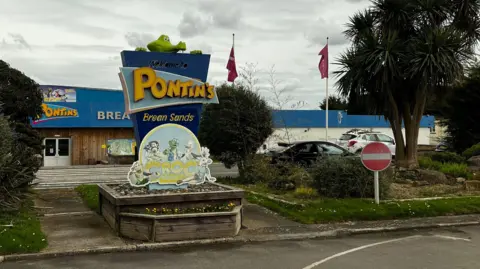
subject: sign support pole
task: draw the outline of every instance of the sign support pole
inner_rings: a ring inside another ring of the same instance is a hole
[[[375,203],[378,205],[380,203],[379,192],[379,171],[374,171],[374,189],[375,199]]]

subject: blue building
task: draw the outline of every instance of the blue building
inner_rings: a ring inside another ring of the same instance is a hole
[[[44,95],[44,102],[43,106],[44,114],[38,121],[32,122],[32,126],[38,129],[45,138],[44,166],[55,166],[94,164],[108,159],[113,147],[120,144],[131,143],[133,148],[134,136],[130,116],[125,113],[123,92],[119,90],[99,89],[49,85],[42,85],[41,88]],[[291,133],[301,134],[304,139],[325,139],[325,111],[319,110],[282,110],[273,112],[277,140],[282,140],[281,133],[288,129]],[[337,138],[338,134],[353,128],[369,128],[387,132],[390,128],[388,123],[383,118],[376,116],[367,116],[349,115],[341,111],[329,111],[329,139]],[[181,120],[183,115],[155,115],[160,124]],[[434,125],[434,117],[423,117],[421,124],[422,129],[430,130]],[[123,145],[122,153],[125,163],[133,161],[132,153],[127,151]]]

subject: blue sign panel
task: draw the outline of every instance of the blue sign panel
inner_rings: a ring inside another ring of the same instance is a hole
[[[199,127],[201,110],[202,110],[201,104],[196,105],[182,105],[158,108],[133,114],[132,119],[134,126],[141,126],[141,128],[134,128],[136,141],[141,141],[150,130],[160,125],[168,123],[173,123],[181,125],[189,129],[196,135]]]
[[[121,68],[120,78],[124,88],[125,102],[126,106],[125,108],[127,113],[134,113],[159,107],[165,107],[177,105],[212,103],[218,104],[218,98],[213,85],[186,77],[166,72],[154,70],[148,67],[140,68],[131,68]]]
[[[130,51],[122,51],[121,55],[123,67],[150,67],[153,69],[167,72],[196,79],[205,82],[207,79],[210,60],[210,55],[196,55],[181,53],[166,53],[152,52]]]
[[[198,55],[177,53],[144,52],[138,51],[122,51],[121,54],[123,67],[149,67],[155,70],[166,72],[198,80],[205,82],[207,78],[210,59],[210,55]],[[167,121],[143,121],[146,112],[157,115],[170,115],[175,107],[170,107],[156,108],[152,111],[139,112],[131,115],[136,135],[137,145],[140,145],[144,135],[157,126],[167,123]],[[183,115],[192,114],[195,120],[191,122],[189,121],[177,121],[176,123],[190,129],[197,136],[200,115],[202,108],[202,104],[185,104],[187,105],[176,106],[175,113]],[[125,85],[123,85],[126,93]]]

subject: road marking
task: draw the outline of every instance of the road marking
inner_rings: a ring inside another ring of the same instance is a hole
[[[379,242],[362,246],[338,253],[323,259],[317,262],[311,264],[301,269],[311,269],[317,266],[325,263],[330,260],[361,250],[372,247],[385,244],[401,241],[415,238],[419,238],[423,236],[420,235],[413,235],[415,236],[411,236],[400,238],[384,241]]]
[[[397,242],[405,240],[423,237],[426,237],[422,235],[415,235],[411,236],[383,241],[362,246],[338,253],[311,264],[301,269],[311,269],[317,266],[325,263],[328,261],[357,251],[385,244]],[[450,236],[442,235],[433,235],[430,237],[434,237],[442,239],[451,240],[458,240],[470,242],[471,241],[470,239]]]
[[[443,239],[454,240],[458,240],[470,242],[471,240],[467,238],[456,237],[443,235],[433,235],[433,237],[435,237]]]

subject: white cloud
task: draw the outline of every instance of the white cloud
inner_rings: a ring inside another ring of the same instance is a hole
[[[55,0],[22,0],[16,1],[0,0],[0,58],[42,83],[105,88],[119,88],[118,67],[122,64],[119,55],[122,50],[131,50],[139,46],[144,47],[162,34],[168,34],[173,42],[185,41],[189,50],[199,49],[212,55],[208,81],[218,83],[224,82],[227,76],[226,63],[232,43],[232,33],[236,33],[235,49],[238,68],[248,62],[258,63],[260,85],[266,85],[267,71],[274,64],[278,75],[291,98],[305,101],[314,109],[325,94],[326,81],[321,79],[317,67],[319,59],[318,52],[325,44],[326,37],[330,37],[330,69],[335,71],[334,58],[347,47],[346,41],[342,34],[346,21],[356,11],[369,5],[368,0],[300,0],[296,1],[246,0],[241,1],[225,0],[179,0],[175,1],[155,0],[106,0],[102,1],[90,0],[75,1]],[[334,92],[335,78],[331,77],[329,83],[330,93]]]

